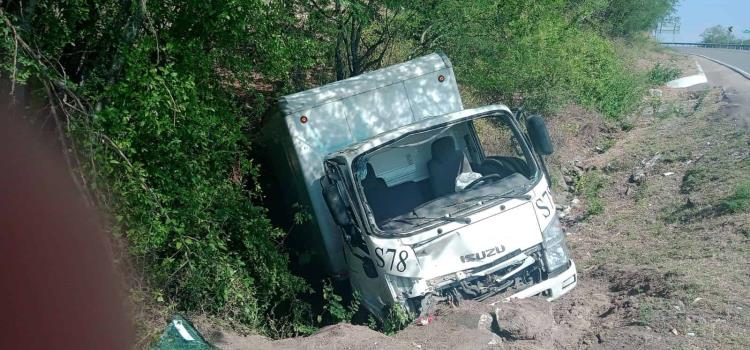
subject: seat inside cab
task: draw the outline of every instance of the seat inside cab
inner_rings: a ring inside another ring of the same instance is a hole
[[[495,147],[479,140],[475,131],[475,122],[466,122],[454,125],[447,129],[438,129],[410,135],[378,150],[369,156],[357,175],[375,219],[378,224],[395,217],[409,213],[416,207],[433,199],[455,193],[456,179],[462,172],[476,172],[482,175],[500,174],[503,178],[517,172],[528,177],[524,160],[511,156],[496,156],[492,154],[486,154],[484,148]]]

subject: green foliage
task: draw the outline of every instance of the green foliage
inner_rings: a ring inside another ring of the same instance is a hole
[[[737,38],[732,32],[729,32],[728,28],[721,25],[717,25],[708,28],[704,30],[702,34],[700,34],[703,43],[735,44],[741,44],[742,40]]]
[[[601,214],[604,209],[600,194],[606,185],[606,178],[600,171],[589,171],[579,177],[576,182],[575,189],[577,194],[585,198],[587,212],[587,215],[594,215]]]
[[[648,103],[652,110],[652,114],[655,116],[658,116],[663,103],[662,97],[657,95],[653,95],[648,98]]]
[[[704,166],[697,166],[687,170],[683,176],[682,181],[680,187],[680,193],[684,194],[688,194],[692,192],[700,189],[708,182],[713,178],[712,174],[710,169]]]
[[[595,14],[599,19],[602,29],[611,34],[617,36],[630,36],[653,29],[664,18],[672,13],[679,0],[595,0],[585,1],[582,3],[593,3],[603,11]]]
[[[591,12],[598,12],[585,6],[573,6],[564,1],[529,2],[520,0],[504,1],[483,0],[467,3],[458,1],[420,2],[421,6],[413,4],[416,18],[420,18],[426,29],[417,30],[423,35],[410,38],[414,46],[426,52],[442,48],[453,61],[460,82],[469,87],[487,101],[500,101],[512,105],[522,105],[531,110],[550,111],[569,102],[574,102],[602,111],[607,117],[620,118],[639,103],[643,91],[641,78],[630,70],[618,55],[612,42],[601,34],[597,28],[581,24],[592,20]]]
[[[750,207],[750,181],[744,181],[737,185],[733,194],[725,199],[720,203],[720,207],[722,212],[733,213],[737,213],[745,211]]]
[[[649,84],[653,86],[659,86],[680,76],[681,70],[675,67],[670,67],[657,62],[657,65],[655,66],[648,72],[647,77]]]
[[[372,329],[373,330],[378,330],[378,323],[374,316],[371,314],[368,315],[367,324],[368,328]]]
[[[354,316],[359,310],[361,303],[361,297],[358,292],[355,291],[353,298],[349,306],[347,307],[343,305],[343,298],[334,292],[334,288],[329,280],[325,280],[323,284],[323,290],[322,288],[324,305],[323,307],[333,323],[338,323],[342,322],[351,323]],[[318,322],[323,322],[323,316],[318,316]]]
[[[132,253],[161,300],[173,299],[181,310],[208,312],[276,336],[304,330],[310,307],[298,301],[297,294],[310,292],[306,282],[289,272],[289,260],[281,244],[285,233],[271,225],[263,208],[254,204],[260,194],[257,184],[258,167],[245,155],[251,146],[246,136],[252,117],[262,114],[266,106],[262,87],[277,80],[282,87],[290,71],[309,66],[316,58],[303,54],[316,44],[308,38],[297,36],[295,16],[280,3],[259,1],[213,1],[189,3],[173,1],[145,2],[96,1],[66,1],[62,2],[40,2],[21,8],[16,2],[3,6],[2,17],[12,23],[14,27],[3,26],[2,67],[20,82],[33,79],[50,82],[76,93],[90,109],[65,109],[65,105],[58,106],[69,116],[69,134],[80,153],[92,189],[99,192],[99,202],[118,219],[114,231],[127,239]],[[15,48],[22,45],[25,39],[37,54]]]
[[[294,203],[292,206],[292,210],[294,211],[293,217],[293,221],[295,225],[301,225],[313,221],[313,215],[311,209],[298,203]]]
[[[383,333],[390,335],[394,334],[398,331],[403,329],[414,319],[404,308],[397,304],[392,304],[386,311],[385,318],[383,322],[382,329]]]
[[[242,153],[247,144],[241,128],[245,123],[234,108],[222,100],[219,92],[197,88],[196,77],[177,70],[171,65],[154,68],[142,59],[151,50],[137,50],[128,55],[124,78],[102,92],[111,103],[94,115],[91,127],[75,131],[105,135],[111,142],[94,142],[88,146],[94,150],[98,174],[105,179],[116,196],[116,210],[125,225],[124,230],[134,253],[143,259],[156,285],[162,286],[172,296],[178,296],[182,306],[188,309],[205,309],[257,327],[266,322],[260,315],[270,312],[288,313],[277,308],[290,308],[296,293],[306,291],[304,283],[287,271],[287,257],[276,248],[283,233],[271,226],[262,208],[252,205],[253,194],[245,191],[242,176],[252,180],[258,170]]]
[[[653,305],[645,301],[640,307],[638,311],[638,315],[637,322],[642,325],[649,325],[652,320],[653,320],[654,316],[654,310]]]

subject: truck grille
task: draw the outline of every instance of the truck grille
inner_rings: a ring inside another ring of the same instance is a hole
[[[541,280],[541,265],[538,253],[538,246],[524,252],[516,251],[488,264],[432,279],[428,283],[436,288],[436,293],[450,299],[470,299],[481,301],[493,296],[504,292],[510,288],[520,284],[535,283]],[[516,259],[512,264],[506,262]],[[503,267],[494,270],[498,265]]]

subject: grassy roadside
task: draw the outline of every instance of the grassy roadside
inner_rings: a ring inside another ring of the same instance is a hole
[[[634,126],[630,132],[605,130],[606,139],[617,140],[608,149],[581,159],[582,174],[576,184],[576,192],[587,204],[584,208],[590,215],[570,227],[573,254],[584,276],[608,280],[612,290],[625,292],[634,306],[622,322],[647,327],[657,333],[672,334],[679,338],[681,344],[706,348],[748,348],[750,340],[746,330],[750,328],[748,267],[750,254],[750,133],[738,125],[724,109],[723,92],[718,87],[703,91],[664,90],[657,107],[648,103],[629,121]],[[657,53],[654,61],[689,66],[690,62],[662,53]]]

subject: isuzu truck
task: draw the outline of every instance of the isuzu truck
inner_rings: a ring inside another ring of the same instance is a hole
[[[543,157],[554,151],[543,118],[514,112],[500,104],[464,110],[450,60],[441,52],[281,98],[276,112],[266,130],[274,135],[272,148],[278,151],[272,158],[275,177],[281,182],[289,214],[296,207],[310,208],[313,224],[303,232],[308,247],[316,247],[323,259],[320,268],[337,277],[347,278],[369,311],[382,320],[388,309],[398,305],[414,316],[428,313],[437,302],[445,301],[455,303],[463,299],[522,298],[539,295],[551,301],[570,291],[577,283],[576,267],[569,254],[557,214]]]

